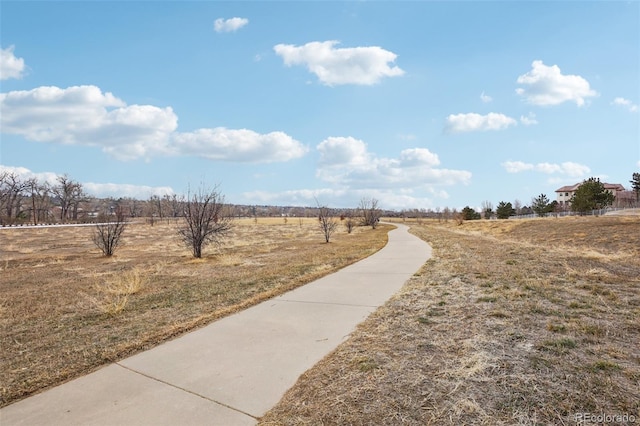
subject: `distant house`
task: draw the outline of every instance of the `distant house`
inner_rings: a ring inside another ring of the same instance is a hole
[[[568,186],[564,186],[560,188],[555,191],[557,195],[556,201],[560,207],[565,208],[570,206],[570,201],[573,196],[582,183],[581,182],[574,185]],[[624,198],[626,194],[625,188],[620,184],[615,184],[603,183],[605,190],[606,190],[613,194],[616,199],[620,198]]]

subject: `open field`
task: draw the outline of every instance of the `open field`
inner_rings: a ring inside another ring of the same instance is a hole
[[[221,248],[206,248],[202,259],[194,259],[178,239],[175,223],[131,224],[123,235],[123,244],[112,258],[104,258],[91,241],[93,227],[76,227],[0,230],[0,381],[2,406],[50,386],[58,384],[212,321],[308,282],[370,255],[385,245],[390,226],[381,225],[378,229],[356,228],[348,235],[342,225],[329,244],[325,244],[316,219],[259,219],[255,224],[253,220],[237,220],[231,236]]]
[[[640,422],[640,217],[609,216],[497,221],[469,221],[458,227],[453,221],[412,223],[412,231],[434,247],[434,257],[407,283],[401,292],[359,326],[350,339],[301,377],[276,407],[260,420],[262,425],[395,424],[420,425],[514,425],[575,425],[580,413],[609,416],[606,424],[636,424]]]

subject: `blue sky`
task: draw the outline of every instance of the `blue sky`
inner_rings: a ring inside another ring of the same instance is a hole
[[[283,2],[169,2],[22,2],[1,0],[0,61],[0,168],[47,180],[64,173],[83,183],[86,191],[97,196],[133,196],[145,199],[154,194],[183,193],[202,182],[218,186],[228,202],[240,204],[315,205],[316,200],[332,207],[355,207],[363,197],[379,199],[381,207],[390,209],[480,206],[482,202],[520,201],[525,205],[542,192],[555,199],[554,189],[596,176],[605,181],[625,185],[640,168],[640,5],[639,1],[504,2]]]

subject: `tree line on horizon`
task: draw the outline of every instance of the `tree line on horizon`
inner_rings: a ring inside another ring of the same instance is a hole
[[[96,197],[88,194],[82,184],[65,174],[57,177],[55,183],[41,182],[34,178],[22,178],[17,172],[0,171],[0,226],[23,224],[90,223],[108,216],[122,214],[129,218],[146,218],[150,221],[169,219],[176,219],[184,215],[185,201],[189,195],[167,194],[163,196],[152,195],[146,199],[130,197]],[[297,206],[247,205],[225,204],[225,210],[231,217],[318,217],[319,206],[301,207]],[[329,208],[330,213],[335,216],[344,217],[352,214],[355,209],[337,209]]]
[[[161,196],[153,195],[145,200],[130,197],[112,198],[99,198],[87,194],[82,184],[65,174],[57,177],[55,183],[41,182],[36,178],[23,178],[16,172],[1,171],[0,176],[0,225],[81,222],[94,222],[101,217],[114,216],[117,210],[128,217],[147,217],[151,220],[180,217],[184,215],[185,196],[174,194]],[[500,201],[494,210],[492,202],[484,201],[480,212],[466,205],[461,211],[447,207],[431,209],[380,210],[382,215],[392,217],[430,218],[444,220],[459,218],[466,220],[495,217],[502,219],[517,215],[535,214],[541,217],[567,208],[550,199],[544,193],[532,199],[530,205],[523,206],[518,199],[513,203]],[[237,217],[317,217],[321,207],[328,208],[320,205],[306,207],[257,205],[240,205],[224,204],[229,216]],[[570,204],[570,210],[581,214],[610,206],[613,202],[613,196],[597,178],[588,178],[577,190]],[[635,204],[640,203],[640,173],[633,173],[630,183],[636,198]],[[351,209],[328,209],[333,216],[349,217],[358,211],[359,206]]]
[[[550,201],[546,194],[542,193],[531,200],[531,206],[521,207],[520,201],[516,200],[514,205],[509,202],[501,201],[494,210],[491,202],[483,201],[481,213],[467,206],[459,213],[460,220],[475,220],[483,218],[488,219],[495,217],[499,219],[507,219],[512,216],[536,214],[539,218],[554,213],[560,213],[568,210],[583,215],[592,211],[604,209],[612,205],[615,200],[614,194],[607,190],[599,178],[591,177],[582,182],[578,187],[567,205],[561,206],[556,200]],[[633,173],[630,182],[632,191],[635,195],[635,199],[630,206],[640,206],[640,173]]]

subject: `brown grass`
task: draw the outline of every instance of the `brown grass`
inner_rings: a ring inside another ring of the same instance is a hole
[[[396,424],[565,425],[576,424],[576,414],[583,413],[633,416],[640,422],[640,217],[597,217],[535,220],[475,221],[462,224],[429,222],[413,225],[411,231],[434,246],[434,257],[389,302],[358,327],[349,340],[304,375],[279,403],[261,419],[262,425]],[[608,424],[629,424],[622,417]]]
[[[0,368],[1,406],[90,371],[100,366],[153,346],[160,342],[318,278],[367,256],[384,246],[390,226],[382,226],[375,230],[359,228],[349,235],[343,228],[335,234],[330,244],[325,244],[316,220],[288,221],[260,218],[257,224],[252,220],[239,220],[226,244],[219,249],[207,248],[202,259],[194,259],[180,241],[174,224],[131,224],[123,235],[123,244],[112,258],[103,257],[91,241],[92,227],[0,230]]]

